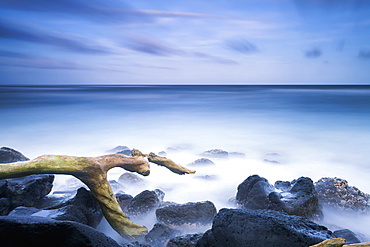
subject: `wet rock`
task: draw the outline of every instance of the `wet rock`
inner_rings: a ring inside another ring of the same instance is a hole
[[[175,237],[175,238],[170,239],[166,247],[195,247],[198,241],[203,235],[204,234],[187,234],[187,235]]]
[[[198,159],[191,163],[187,164],[187,166],[206,166],[215,165],[215,163],[209,159],[205,158],[202,158]]]
[[[107,153],[115,153],[124,154],[128,156],[131,156],[131,149],[129,147],[125,146],[118,146],[112,149],[107,151]]]
[[[123,187],[123,185],[115,180],[109,180],[109,183],[112,189],[115,194],[119,193],[123,193],[124,192]]]
[[[165,225],[156,223],[150,231],[145,237],[145,241],[150,245],[153,247],[164,247],[170,239],[175,237],[181,234],[181,232],[177,230],[175,230]]]
[[[272,186],[266,179],[256,175],[254,175],[249,177],[238,186],[238,191],[236,196],[236,200],[241,208],[250,209],[267,209],[285,212],[289,214],[301,216],[311,219],[322,219],[322,212],[318,200],[318,196],[312,181],[310,178],[302,177],[291,182],[278,181],[276,184],[277,188]]]
[[[10,211],[19,206],[26,206],[30,207],[34,206],[44,197],[51,191],[53,185],[54,175],[30,175],[30,176],[8,179],[1,180],[0,185],[0,198],[7,198],[7,200],[3,199],[0,203],[0,208],[3,208],[5,210],[0,212],[0,215],[7,215]],[[8,203],[9,202],[9,206],[6,206]]]
[[[346,180],[338,178],[330,178],[326,177],[318,180],[315,184],[315,188],[318,194],[319,202],[324,206],[328,206],[335,209],[351,212],[354,212],[370,214],[370,195],[363,192],[354,186],[350,186]]]
[[[152,247],[152,246],[144,244],[139,243],[138,241],[135,241],[130,243],[124,244],[122,244],[122,247]]]
[[[206,151],[200,154],[202,156],[212,158],[227,158],[229,157],[229,153],[226,151],[219,149],[213,149]]]
[[[125,172],[118,178],[118,182],[124,186],[135,186],[139,185],[141,186],[145,185],[144,179],[143,179],[137,175],[133,173],[127,172]]]
[[[213,219],[217,212],[215,205],[209,201],[202,202],[191,202],[183,204],[178,204],[170,205],[156,209],[156,215],[158,222],[174,227],[178,226],[187,225],[204,225],[211,224]]]
[[[51,246],[55,247],[76,246],[107,247],[119,247],[120,245],[111,238],[96,230],[88,226],[74,222],[66,221],[59,221],[38,217],[20,217],[2,216],[0,219],[0,232],[1,246],[30,246],[47,247]]]
[[[159,153],[158,151],[158,156],[166,157],[167,155],[168,154],[164,151],[160,151]]]
[[[45,210],[50,212],[49,213],[48,217],[57,220],[65,220],[74,221],[80,223],[85,224],[94,228],[98,226],[103,216],[100,206],[98,202],[92,194],[92,193],[84,188],[80,188],[77,192],[76,196],[64,203],[58,208],[55,210]]]
[[[11,148],[5,147],[1,147],[0,150],[0,163],[9,163],[21,161],[25,161],[29,160],[28,158],[18,151],[15,150]]]
[[[124,212],[125,210],[126,212],[126,208],[132,200],[134,198],[131,195],[127,194],[118,193],[117,195],[116,193],[116,198],[118,203]]]
[[[40,211],[42,210],[34,207],[26,207],[20,206],[11,211],[8,216],[30,216]]]
[[[126,212],[131,216],[143,216],[153,211],[159,207],[163,201],[164,196],[164,192],[158,189],[157,189],[153,191],[146,190],[142,192],[133,198],[126,208]]]
[[[325,227],[308,220],[305,218],[280,212],[269,210],[226,209],[224,208],[219,211],[213,222],[212,229],[206,232],[198,242],[196,247],[222,247],[226,246],[241,247],[251,246],[256,247],[274,246],[275,247],[306,247],[310,245],[316,244],[322,241],[333,237],[332,233]]]
[[[337,230],[333,232],[333,235],[337,238],[341,237],[345,239],[346,239],[346,244],[360,243],[361,241],[360,239],[355,233],[348,229],[340,229],[342,230]]]

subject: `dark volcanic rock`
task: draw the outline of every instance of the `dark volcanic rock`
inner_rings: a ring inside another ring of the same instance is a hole
[[[53,185],[54,175],[30,175],[30,176],[8,179],[1,180],[0,185],[0,198],[7,198],[8,200],[3,199],[0,203],[0,208],[4,208],[6,210],[1,212],[0,211],[0,215],[7,215],[10,211],[19,206],[26,206],[30,207],[34,206],[44,197],[51,191]],[[9,206],[6,206],[8,203],[9,202]]]
[[[53,247],[79,246],[102,247],[120,247],[113,239],[94,229],[85,225],[68,221],[59,221],[38,217],[18,217],[2,216],[0,219],[0,232],[1,246],[8,247],[24,246]]]
[[[125,146],[118,146],[112,149],[107,151],[107,153],[115,153],[124,154],[128,156],[131,156],[131,149],[129,147]]]
[[[213,162],[209,159],[205,158],[201,158],[199,159],[198,159],[193,162],[188,164],[187,166],[204,166],[215,165],[214,162]]]
[[[229,157],[229,153],[226,151],[219,149],[212,149],[207,151],[206,151],[200,154],[202,156],[208,157],[211,158],[227,158]]]
[[[140,177],[137,175],[130,172],[125,172],[118,178],[118,182],[124,186],[130,186],[145,185],[144,180]]]
[[[130,243],[124,244],[123,243],[122,247],[152,247],[152,246],[144,244],[139,243],[138,241],[135,241]]]
[[[361,242],[360,238],[353,232],[348,229],[340,229],[342,230],[337,230],[333,232],[333,235],[338,238],[341,237],[345,239],[346,239],[346,244],[359,243]]]
[[[284,182],[280,181],[276,182],[276,189],[264,178],[260,177],[257,174],[249,177],[238,186],[238,191],[236,196],[236,200],[241,207],[247,209],[267,209],[285,212],[292,215],[296,215],[314,219],[320,219],[322,216],[321,208],[318,201],[318,197],[311,179],[310,178],[302,177],[291,182]],[[276,191],[278,190],[282,190],[282,192]]]
[[[118,193],[117,195],[116,193],[116,197],[117,201],[124,212],[125,210],[126,212],[126,208],[132,200],[134,198],[131,195],[127,194]]]
[[[98,202],[92,194],[92,193],[84,188],[80,188],[77,192],[76,196],[61,205],[57,210],[53,210],[49,216],[51,218],[57,220],[66,220],[73,221],[84,224],[88,225],[94,228],[98,226],[103,216],[103,214]]]
[[[181,232],[177,230],[175,230],[167,226],[158,223],[154,225],[152,230],[145,236],[145,241],[153,247],[162,247],[166,246],[167,242],[172,238],[179,235]]]
[[[7,147],[1,147],[0,150],[0,163],[9,163],[21,161],[25,161],[30,160],[18,151],[15,150]]]
[[[330,178],[326,177],[322,178],[315,183],[315,188],[317,192],[320,203],[324,206],[328,206],[335,209],[347,211],[352,212],[365,213],[370,214],[370,195],[365,193],[361,191],[357,188],[353,186],[349,186],[348,182],[346,180],[338,178]]]
[[[158,222],[168,225],[173,226],[178,226],[191,224],[200,225],[206,225],[211,223],[213,219],[217,212],[215,205],[209,201],[202,202],[192,202],[184,204],[178,204],[170,205],[156,209],[156,215]]]
[[[90,191],[88,191],[84,188],[80,188],[77,193],[75,197],[63,203],[50,208],[44,210],[32,207],[18,207],[8,214],[11,216],[37,216],[50,218],[55,220],[68,221],[72,221],[80,223],[85,224],[94,228],[98,226],[103,216],[101,209],[96,199],[92,195]]]
[[[166,247],[195,247],[198,241],[203,235],[204,234],[187,234],[187,235],[175,237],[175,238],[170,239]]]
[[[133,198],[129,204],[127,205],[126,210],[127,213],[132,216],[142,216],[147,214],[153,211],[159,207],[163,201],[164,196],[164,192],[158,189],[157,189],[153,191],[146,190],[142,192]]]
[[[264,247],[268,246],[281,247],[305,247],[316,244],[324,240],[335,237],[326,227],[318,225],[302,217],[287,214],[280,212],[269,210],[224,209],[221,209],[213,221],[212,229],[206,232],[196,245],[198,247],[222,247],[226,246],[241,247]]]

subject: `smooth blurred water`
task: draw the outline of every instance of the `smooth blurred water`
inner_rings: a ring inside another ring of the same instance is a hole
[[[237,185],[249,176],[255,174],[265,177],[272,183],[278,180],[292,180],[302,176],[309,176],[315,181],[322,177],[339,177],[347,180],[352,185],[365,192],[370,193],[370,183],[368,179],[370,172],[370,86],[100,86],[0,86],[0,145],[15,148],[31,158],[44,154],[62,154],[84,156],[99,156],[118,145],[125,145],[131,148],[137,148],[147,153],[165,151],[170,147],[177,148],[178,152],[167,152],[167,155],[178,163],[185,165],[201,157],[197,154],[210,149],[221,149],[231,152],[241,152],[245,154],[245,158],[219,159],[212,159],[217,165],[213,167],[198,168],[195,175],[178,176],[161,167],[153,166],[151,175],[145,178],[149,189],[161,188],[166,194],[165,199],[181,203],[191,201],[212,200],[218,208],[226,206],[228,199],[235,196]],[[123,171],[114,169],[110,174],[112,179],[117,178]],[[142,188],[128,188],[126,192],[136,195]],[[201,179],[206,175],[212,176],[211,180]],[[279,155],[268,155],[275,152]],[[273,163],[264,160],[277,161]]]

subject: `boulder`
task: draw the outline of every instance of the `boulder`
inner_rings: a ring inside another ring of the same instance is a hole
[[[29,160],[28,158],[18,151],[15,150],[7,147],[1,147],[0,150],[0,163],[9,163],[21,161],[25,161]]]
[[[152,247],[152,246],[144,244],[139,243],[138,241],[134,241],[134,242],[123,244],[122,243],[122,247]]]
[[[202,158],[198,159],[191,163],[187,164],[187,166],[206,166],[215,165],[215,163],[209,159],[205,158]]]
[[[96,228],[102,220],[103,215],[102,211],[98,202],[92,194],[92,193],[84,188],[79,188],[75,197],[67,201],[61,205],[57,208],[51,208],[51,210],[43,210],[50,212],[49,217],[56,220],[66,220],[73,221],[87,225]]]
[[[126,211],[126,208],[132,200],[134,198],[131,195],[122,193],[118,193],[117,195],[116,193],[116,199],[118,203],[123,211]]]
[[[133,173],[129,172],[125,172],[118,178],[118,182],[124,186],[136,186],[141,185],[141,186],[145,185],[144,179],[143,179],[137,175]]]
[[[346,244],[360,243],[361,241],[360,239],[355,233],[348,229],[341,229],[333,232],[333,234],[336,238],[340,238],[341,237],[345,239],[346,239]]]
[[[322,212],[318,200],[318,196],[315,190],[315,188],[311,179],[306,177],[302,177],[291,182],[284,181],[279,181],[275,183],[275,187],[270,184],[266,179],[257,175],[253,175],[244,180],[238,187],[236,198],[237,203],[239,204],[241,208],[250,209],[267,209],[285,212],[292,215],[302,216],[311,219],[322,219]]]
[[[182,236],[178,236],[169,240],[166,247],[195,247],[198,241],[203,235],[204,234],[189,234]]]
[[[192,225],[190,224],[199,225],[204,225],[211,224],[213,219],[217,212],[215,205],[209,201],[204,201],[202,202],[191,202],[183,204],[177,204],[169,205],[157,209],[156,212],[157,221],[163,224],[169,225],[173,227],[185,225]]]
[[[39,217],[22,217],[0,216],[0,232],[1,246],[27,246],[50,247],[80,246],[103,247],[119,247],[120,245],[111,238],[96,230],[88,226],[74,222],[68,221],[60,221]]]
[[[212,229],[208,230],[200,239],[197,243],[196,247],[222,247],[226,246],[241,247],[264,247],[268,246],[281,247],[306,247],[310,245],[316,244],[322,241],[333,237],[332,233],[325,227],[317,224],[305,218],[271,210],[226,209],[224,208],[216,215],[213,222]]]
[[[350,186],[346,180],[338,178],[330,178],[326,177],[318,180],[315,184],[315,188],[318,194],[319,201],[323,206],[327,206],[338,210],[343,211],[362,213],[370,214],[370,195],[363,192],[354,186]]]
[[[10,211],[19,206],[25,206],[30,207],[34,206],[51,191],[53,184],[54,179],[54,175],[31,175],[24,177],[16,178],[0,180],[0,198],[7,198],[7,200],[3,199],[0,203],[0,208],[3,208],[4,211],[0,211],[0,215],[7,215]]]
[[[206,151],[200,154],[202,156],[210,158],[227,158],[229,157],[229,153],[226,151],[219,149],[213,149]]]
[[[155,247],[164,247],[171,238],[178,236],[181,232],[177,230],[175,230],[165,225],[156,223],[153,227],[151,231],[145,236],[145,240],[150,246]]]
[[[124,154],[128,156],[131,156],[131,149],[129,147],[125,146],[118,146],[112,149],[107,151],[107,153],[117,153]]]
[[[148,213],[152,212],[160,206],[163,201],[164,196],[164,192],[158,189],[157,189],[153,191],[146,190],[140,193],[132,199],[126,208],[126,212],[131,216],[135,216],[135,217],[147,215]]]
[[[15,208],[12,212],[10,212],[9,216],[34,216],[45,217],[56,220],[67,221],[72,221],[84,224],[96,228],[99,224],[103,216],[101,209],[96,199],[92,195],[90,191],[88,191],[84,188],[80,188],[77,192],[75,197],[63,203],[47,209],[40,209],[32,207],[19,207]]]

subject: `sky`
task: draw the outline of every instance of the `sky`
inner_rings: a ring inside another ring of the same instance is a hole
[[[0,85],[49,84],[53,85],[66,84],[251,84],[353,84],[370,85],[370,0],[191,0],[187,1],[171,0],[138,0],[132,1],[112,0],[0,0]]]

